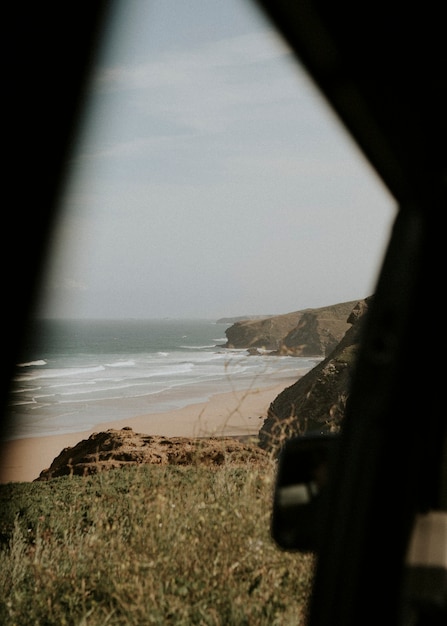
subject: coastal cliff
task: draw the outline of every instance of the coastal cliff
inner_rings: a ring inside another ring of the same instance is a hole
[[[302,312],[299,311],[286,314],[273,316],[257,320],[249,319],[238,321],[224,331],[228,340],[224,347],[229,348],[246,349],[255,348],[272,351],[280,348],[283,338],[287,336],[297,325],[302,316]]]
[[[331,352],[343,337],[350,325],[346,319],[358,301],[352,301],[319,308],[303,310],[256,320],[250,319],[236,322],[225,331],[227,338],[226,348],[238,348],[269,351],[275,355],[304,356],[325,356]]]
[[[348,329],[341,340],[328,356],[305,375],[278,395],[269,407],[267,416],[259,432],[259,443],[263,449],[276,449],[284,439],[311,431],[324,432],[337,432],[344,416],[346,403],[349,393],[349,388],[358,350],[364,316],[367,311],[370,297],[356,303],[347,319]]]

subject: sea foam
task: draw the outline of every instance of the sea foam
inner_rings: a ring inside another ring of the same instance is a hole
[[[81,321],[46,321],[43,328],[36,329],[37,336],[45,338],[40,348],[24,358],[15,380],[10,408],[14,432],[9,434],[10,438],[45,435],[57,432],[81,432],[104,422],[173,410],[189,404],[206,401],[211,395],[256,387],[270,386],[283,380],[290,384],[291,377],[303,374],[314,365],[313,361],[295,357],[249,356],[245,349],[225,349],[215,338],[219,333],[214,322],[194,320]]]

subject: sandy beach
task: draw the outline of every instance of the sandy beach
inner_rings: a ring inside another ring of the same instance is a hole
[[[256,435],[261,427],[270,404],[287,385],[283,382],[272,387],[225,393],[212,396],[208,402],[190,405],[167,413],[154,413],[136,416],[131,418],[99,424],[93,430],[57,435],[11,440],[0,444],[1,459],[0,474],[0,483],[32,481],[37,478],[42,470],[48,468],[54,459],[64,448],[74,446],[80,441],[89,437],[93,432],[130,427],[136,432],[170,437],[179,436],[191,437]]]

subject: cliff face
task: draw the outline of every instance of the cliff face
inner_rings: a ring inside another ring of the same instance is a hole
[[[357,302],[347,320],[348,330],[329,356],[296,382],[279,394],[271,404],[259,434],[260,444],[264,449],[277,449],[283,440],[309,431],[328,432],[337,432],[345,413],[345,408],[359,344],[362,323],[370,298]]]
[[[303,356],[328,355],[337,345],[349,329],[350,325],[348,318],[353,308],[358,302],[352,301],[303,312],[297,326],[288,333],[282,340],[278,353],[282,355]]]
[[[269,350],[279,355],[306,356],[326,356],[338,343],[349,328],[348,317],[357,301],[352,301],[315,309],[308,309],[271,317],[260,320],[246,320],[235,323],[225,331],[228,340],[225,348],[257,348]]]
[[[259,320],[247,320],[239,321],[234,324],[225,331],[227,338],[226,348],[258,348],[268,350],[276,350],[280,347],[282,340],[298,323],[302,315],[301,311],[292,313],[270,317]]]

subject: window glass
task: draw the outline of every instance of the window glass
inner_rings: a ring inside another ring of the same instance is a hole
[[[94,473],[98,461],[119,465],[149,450],[153,460],[127,472],[103,472],[98,480],[60,481],[3,491],[2,543],[10,550],[2,561],[3,583],[10,596],[4,608],[16,623],[61,623],[132,623],[269,624],[299,622],[309,596],[313,559],[311,554],[284,554],[273,544],[269,531],[275,459],[257,445],[258,433],[271,401],[324,357],[271,356],[263,344],[255,354],[226,345],[228,329],[238,317],[278,315],[362,299],[372,294],[395,211],[393,200],[332,113],[284,41],[253,3],[240,0],[119,0],[114,7],[90,85],[82,127],[71,160],[35,322],[34,343],[19,367],[11,399],[11,420],[3,444],[0,483],[33,482],[64,450],[61,474]],[[94,457],[76,456],[70,448],[88,441]],[[218,437],[204,453],[204,437]],[[169,439],[184,437],[179,449]]]
[[[72,158],[70,180],[66,188],[58,230],[39,314],[48,317],[92,318],[218,317],[253,314],[277,314],[365,297],[371,293],[394,213],[392,199],[333,115],[280,36],[251,2],[237,1],[178,2],[174,0],[152,1],[117,2],[90,89],[83,130]]]

